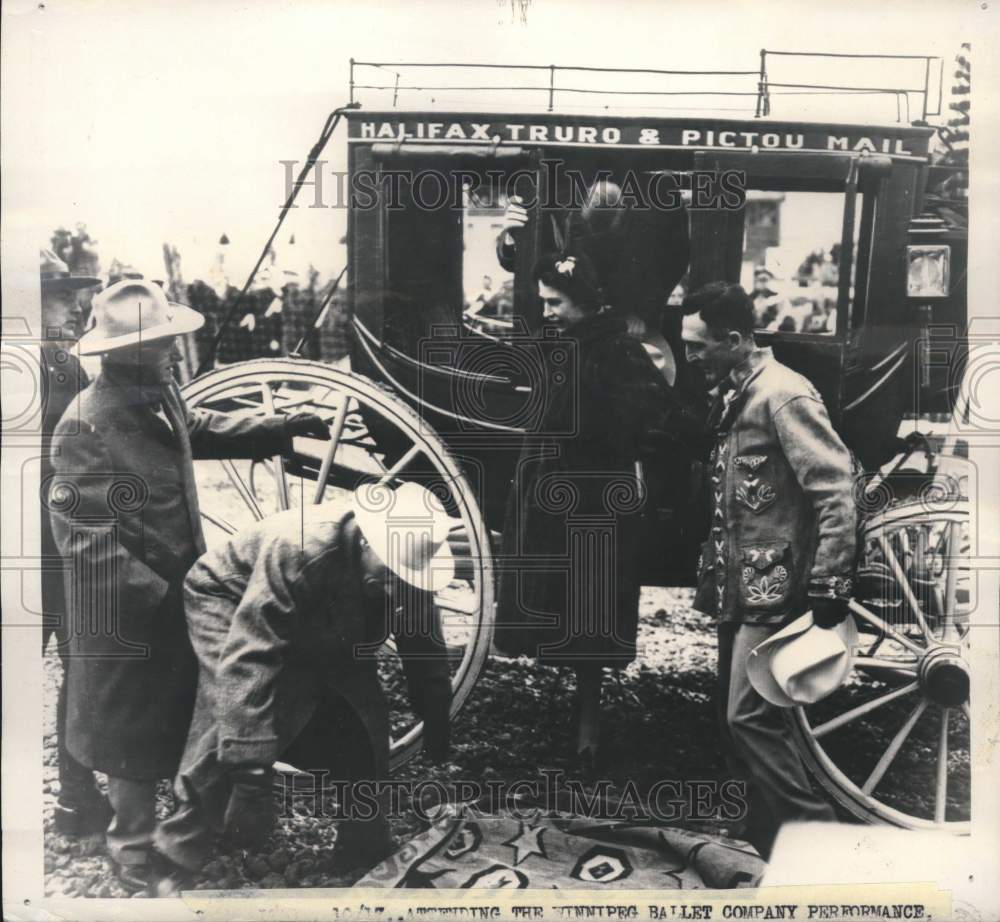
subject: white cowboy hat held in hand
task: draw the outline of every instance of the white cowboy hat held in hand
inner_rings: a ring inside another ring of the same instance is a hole
[[[356,519],[364,537],[379,559],[399,577],[419,589],[434,592],[444,588],[455,576],[454,558],[447,539],[449,531],[460,522],[449,517],[439,498],[420,484],[407,482],[394,491],[386,485],[364,484],[354,492],[352,504]]]
[[[159,285],[141,280],[125,279],[111,286],[93,298],[93,313],[96,320],[96,326],[79,341],[79,352],[84,355],[102,354],[117,349],[192,332],[203,326],[205,319],[203,315],[185,306],[170,302]]]
[[[857,642],[857,629],[851,616],[834,628],[826,629],[815,626],[811,611],[803,615],[761,643],[750,653],[747,663],[748,678],[755,690],[770,703],[780,707],[790,707],[813,704],[832,693],[844,682],[852,667],[853,649]]]

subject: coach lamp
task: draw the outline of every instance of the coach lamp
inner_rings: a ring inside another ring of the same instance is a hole
[[[919,337],[923,341],[919,369],[919,383],[922,390],[931,387],[931,353],[928,340],[928,328],[934,321],[934,304],[948,298],[950,293],[950,269],[951,247],[944,242],[947,227],[943,219],[925,214],[912,219],[909,225],[906,250],[906,296],[915,325],[920,329]]]

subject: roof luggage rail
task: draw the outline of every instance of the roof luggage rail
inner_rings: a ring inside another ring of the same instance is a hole
[[[771,87],[812,91],[850,91],[893,94],[897,100],[897,121],[902,121],[902,113],[898,111],[901,103],[905,105],[906,121],[911,122],[909,100],[910,94],[919,94],[922,101],[920,120],[926,122],[928,117],[941,115],[943,88],[943,58],[939,56],[895,54],[870,54],[771,50],[760,49],[759,92],[756,116],[769,115]],[[891,86],[887,87],[855,86],[790,82],[775,82],[768,80],[767,59],[769,55],[773,57],[802,57],[853,60],[890,61],[924,61],[923,87]],[[932,92],[933,62],[937,62],[937,96],[935,108],[931,110],[928,103]]]
[[[391,108],[396,108],[420,94],[430,94],[430,104],[439,102],[434,94],[455,92],[477,94],[524,93],[551,112],[568,97],[604,98],[617,97],[628,100],[688,97],[754,99],[753,117],[770,116],[773,96],[860,95],[886,95],[896,99],[896,122],[910,121],[910,94],[921,95],[921,120],[941,114],[943,57],[920,55],[843,54],[826,52],[773,51],[761,48],[759,67],[751,70],[704,70],[546,65],[518,65],[465,62],[416,62],[350,61],[350,102],[355,102],[359,91],[391,93]],[[767,56],[842,59],[868,59],[874,61],[923,62],[923,86],[897,85],[860,85],[770,80]],[[476,71],[483,79],[448,81],[452,71]],[[644,81],[636,86],[609,87],[610,81],[639,77]],[[936,109],[928,107],[936,70]],[[713,83],[690,85],[691,79],[714,78]],[[373,70],[392,78],[366,78]],[[722,106],[748,112],[749,106]],[[572,75],[567,83],[558,78]],[[700,109],[720,108],[703,104]],[[621,104],[602,108],[625,108]],[[362,69],[361,80],[355,70]],[[427,80],[418,77],[427,73]]]

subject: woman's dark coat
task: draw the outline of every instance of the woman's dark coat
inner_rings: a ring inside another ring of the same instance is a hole
[[[67,748],[83,765],[121,778],[150,779],[172,776],[177,767],[191,718],[198,668],[187,633],[181,591],[184,575],[205,547],[199,520],[192,516],[188,496],[194,492],[193,469],[172,429],[120,370],[106,364],[99,376],[69,407],[54,432],[49,503],[56,543],[65,563],[69,625]],[[195,457],[261,457],[282,451],[287,444],[283,417],[234,420],[222,414],[187,410],[191,448]]]
[[[686,447],[687,433],[696,431],[696,424],[660,376],[640,343],[626,333],[624,321],[605,312],[575,324],[565,336],[567,357],[560,362],[556,349],[548,353],[548,402],[539,427],[526,436],[508,501],[503,536],[496,647],[508,655],[528,654],[552,665],[593,665],[623,667],[635,658],[641,548],[646,530],[648,482],[671,485],[678,503],[688,488],[691,457]],[[637,463],[642,461],[643,478],[637,477]]]

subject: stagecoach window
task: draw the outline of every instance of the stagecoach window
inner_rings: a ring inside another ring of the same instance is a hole
[[[513,324],[514,298],[514,275],[499,266],[496,251],[496,241],[502,229],[506,198],[495,189],[471,190],[468,186],[463,189],[463,249],[462,272],[463,296],[463,321],[467,330],[497,335],[509,333]]]
[[[395,192],[397,207],[387,208],[387,285],[385,290],[383,341],[415,357],[420,352],[422,340],[454,335],[463,326],[467,333],[500,335],[512,328],[514,276],[500,267],[495,250],[506,203],[499,188],[470,189],[468,184],[448,183],[446,196],[441,195],[434,179],[425,179],[420,186],[403,179]],[[448,170],[437,174],[449,177]]]
[[[802,333],[832,336],[838,329],[838,305],[845,198],[841,191],[768,191],[747,189],[741,282],[753,296],[758,328],[785,333]],[[864,208],[859,194],[854,223],[849,301],[853,302],[858,262],[858,243]]]
[[[387,232],[386,236],[387,282],[384,298],[383,342],[412,355],[416,355],[423,340],[435,331],[457,326],[461,319],[462,289],[462,209],[453,207],[455,203],[448,195],[442,200],[428,180],[418,186],[405,178],[394,180],[396,188],[385,195],[393,195],[392,206],[386,209]]]

